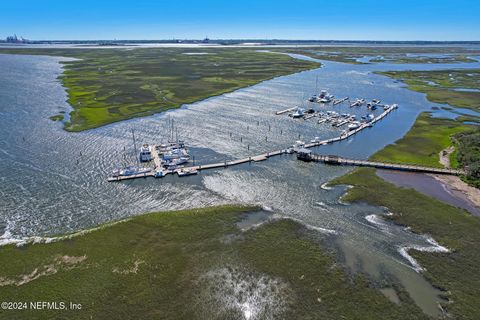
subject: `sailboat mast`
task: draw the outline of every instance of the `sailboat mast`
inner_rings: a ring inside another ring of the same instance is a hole
[[[134,129],[132,129],[133,144],[134,146],[134,155],[137,162],[137,164],[139,164],[138,153],[137,155],[136,141],[134,131]]]

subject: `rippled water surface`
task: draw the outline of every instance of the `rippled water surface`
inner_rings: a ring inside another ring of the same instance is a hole
[[[299,220],[329,237],[351,270],[364,270],[378,279],[391,276],[400,280],[417,303],[428,313],[436,313],[437,292],[414,270],[416,266],[399,249],[406,247],[433,247],[429,239],[383,221],[384,209],[361,204],[345,204],[338,200],[345,188],[328,189],[322,186],[328,181],[347,172],[350,168],[299,162],[292,156],[280,156],[261,163],[203,172],[197,176],[182,178],[171,176],[161,179],[144,179],[122,183],[108,183],[105,178],[111,170],[131,160],[132,146],[130,129],[135,129],[138,141],[152,143],[166,141],[168,134],[167,119],[173,119],[180,135],[190,146],[197,163],[206,163],[226,159],[238,158],[286,147],[299,138],[310,140],[315,136],[328,137],[338,136],[341,130],[315,121],[294,120],[286,116],[276,116],[273,112],[300,104],[315,91],[315,80],[318,75],[319,85],[337,96],[376,98],[387,104],[398,103],[401,107],[372,128],[338,144],[317,148],[317,152],[364,158],[404,135],[420,112],[438,106],[427,101],[422,94],[407,90],[400,82],[371,73],[379,70],[424,69],[445,68],[450,65],[391,65],[387,64],[355,65],[327,62],[323,68],[274,79],[254,86],[185,106],[177,110],[145,118],[131,120],[80,133],[66,133],[60,123],[51,121],[48,117],[70,109],[66,101],[66,94],[56,77],[62,72],[58,57],[0,55],[0,218],[2,241],[28,236],[57,234],[81,229],[145,212],[206,206],[223,203],[253,203],[272,208],[275,212]],[[351,109],[346,105],[333,107],[343,112],[366,114],[366,108]],[[478,67],[478,63],[453,65],[457,67]]]

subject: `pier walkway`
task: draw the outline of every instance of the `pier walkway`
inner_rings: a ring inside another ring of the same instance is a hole
[[[306,161],[323,162],[327,164],[372,167],[380,169],[396,170],[405,171],[418,172],[440,174],[457,175],[461,175],[466,173],[462,170],[451,169],[443,168],[437,168],[414,165],[393,163],[377,162],[373,161],[349,159],[333,155],[323,155],[308,153],[298,153],[297,156],[298,160]]]

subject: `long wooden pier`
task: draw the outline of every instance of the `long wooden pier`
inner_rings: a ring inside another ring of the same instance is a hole
[[[267,160],[271,156],[275,156],[286,152],[286,150],[281,150],[272,152],[246,158],[240,159],[221,162],[202,165],[199,165],[188,167],[189,170],[195,170],[199,171],[203,170],[221,168],[226,168],[231,166],[254,162],[258,162]],[[110,182],[129,180],[141,178],[151,177],[155,177],[156,170],[152,170],[152,171],[144,173],[134,175],[122,176],[109,177],[107,180]],[[167,170],[162,170],[164,176],[169,174],[173,174],[180,170],[181,169]],[[157,168],[161,168],[161,165],[155,167]],[[154,159],[155,162],[155,156]]]
[[[327,164],[340,165],[358,166],[367,167],[372,167],[380,169],[396,170],[416,172],[431,173],[437,174],[460,175],[466,174],[463,170],[441,168],[437,168],[414,165],[394,163],[379,162],[363,160],[359,160],[349,159],[333,155],[327,155],[313,154],[310,153],[306,154],[297,154],[297,158],[300,160],[306,161],[323,162]]]
[[[225,168],[246,163],[258,162],[266,160],[271,157],[289,153],[288,151],[291,147],[285,149],[277,150],[241,159],[227,161],[216,163],[192,166],[187,168],[199,171],[203,170],[221,168]],[[365,129],[374,126],[372,125],[381,120],[391,112],[397,108],[395,105],[388,108],[381,114],[369,122],[361,124],[357,129],[342,133],[340,136],[328,139],[311,142],[304,145],[303,148],[311,148],[329,144],[344,140],[360,132]],[[155,177],[158,171],[162,171],[164,176],[170,174],[174,174],[182,168],[170,170],[163,169],[161,163],[157,150],[156,151],[155,145],[152,149],[152,156],[155,167],[152,171],[135,175],[119,176],[113,176],[106,179],[110,182],[129,180],[150,177]],[[296,108],[293,108],[281,111],[283,113],[287,112]]]

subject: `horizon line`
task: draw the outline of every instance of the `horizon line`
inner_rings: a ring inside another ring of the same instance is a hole
[[[29,39],[18,36],[19,38],[29,42],[63,42],[67,41],[72,42],[96,42],[94,41],[102,42],[123,42],[127,41],[136,42],[146,42],[189,41],[204,41],[206,40],[214,42],[221,41],[261,41],[266,42],[271,41],[306,42],[388,42],[392,43],[407,42],[427,42],[431,43],[462,42],[466,42],[471,43],[480,42],[480,40],[427,40],[423,39],[411,40],[395,40],[373,39],[299,39],[277,38],[219,38],[215,39],[206,37],[207,38],[176,38],[142,39],[75,39]],[[6,42],[7,37],[0,39],[0,42]]]

